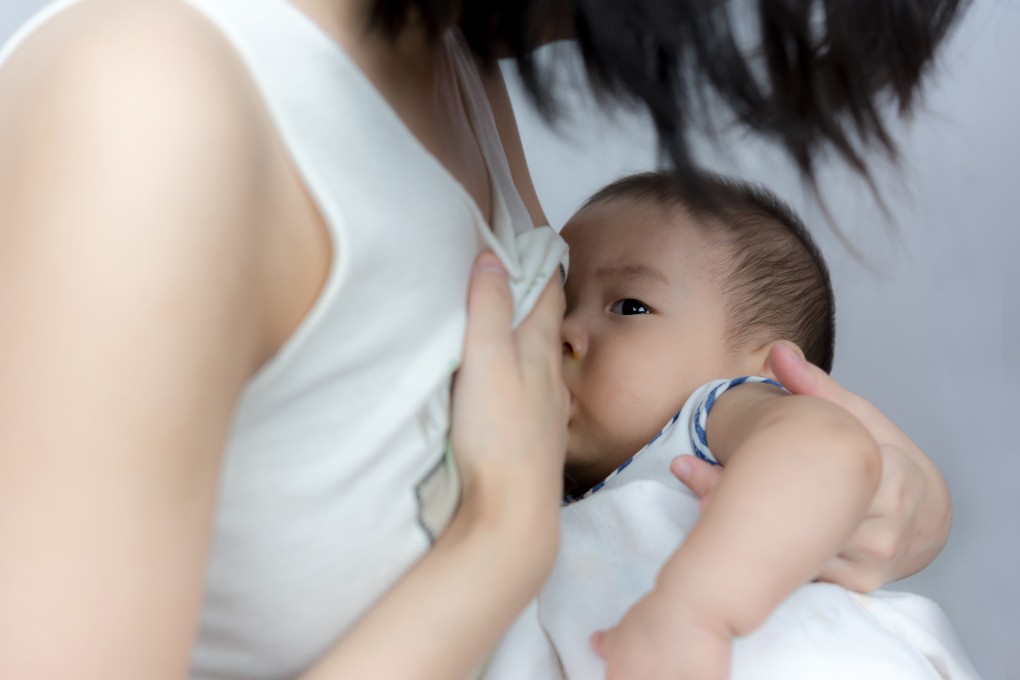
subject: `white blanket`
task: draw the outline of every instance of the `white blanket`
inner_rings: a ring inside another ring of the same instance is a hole
[[[512,628],[486,669],[485,680],[590,680],[605,677],[604,664],[590,648],[590,634],[616,624],[629,607],[652,588],[657,573],[694,524],[698,514],[698,498],[671,475],[667,466],[674,456],[692,452],[691,433],[699,410],[713,384],[698,391],[661,435],[595,493],[562,509],[562,541],[559,557],[545,588]],[[941,610],[933,602],[913,594],[879,591],[863,596],[831,584],[816,583],[803,586],[787,599],[756,632],[735,641],[731,675],[734,680],[849,680],[974,679],[978,677]]]

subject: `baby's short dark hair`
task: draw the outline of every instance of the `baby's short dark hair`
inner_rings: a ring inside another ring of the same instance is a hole
[[[833,362],[835,334],[835,301],[828,270],[820,252],[801,221],[788,205],[764,187],[709,173],[701,174],[703,192],[692,196],[687,184],[668,171],[656,171],[627,176],[605,187],[588,199],[582,209],[598,204],[621,200],[673,210],[694,218],[698,226],[719,239],[729,253],[721,277],[729,330],[728,343],[739,348],[753,341],[790,340],[800,347],[809,361],[829,372]]]

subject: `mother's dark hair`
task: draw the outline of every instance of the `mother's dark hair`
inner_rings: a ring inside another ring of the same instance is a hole
[[[410,21],[420,22],[434,36],[446,26],[457,24],[482,63],[490,66],[501,56],[514,57],[529,93],[544,113],[553,117],[557,107],[546,76],[531,57],[534,49],[554,36],[571,35],[577,39],[589,79],[595,93],[642,106],[653,120],[661,142],[682,180],[696,187],[698,179],[687,138],[693,112],[702,94],[711,94],[730,110],[741,124],[784,148],[808,179],[814,180],[814,161],[823,149],[832,148],[856,170],[867,175],[861,152],[869,144],[894,155],[896,150],[881,113],[889,97],[903,114],[909,112],[922,78],[936,50],[969,0],[374,0],[373,24],[393,37]],[[736,36],[745,32],[742,20],[752,20],[752,49]]]

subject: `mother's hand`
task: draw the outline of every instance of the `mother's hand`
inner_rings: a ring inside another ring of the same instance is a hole
[[[941,550],[948,538],[952,509],[948,488],[941,474],[910,439],[869,402],[845,389],[823,371],[807,362],[798,354],[781,343],[776,343],[767,359],[778,380],[793,393],[822,398],[842,406],[862,423],[878,443],[882,457],[883,471],[879,486],[863,522],[842,551],[827,564],[818,579],[836,583],[856,591],[865,592],[917,572],[929,564]],[[706,497],[718,481],[721,470],[693,457],[684,456],[673,462],[672,469],[679,478],[700,496]]]
[[[451,440],[463,484],[460,506],[445,531],[419,562],[320,660],[307,679],[349,677],[441,679],[470,676],[541,587],[555,559],[559,527],[559,504],[569,402],[560,375],[561,357],[559,327],[563,313],[562,289],[556,279],[548,286],[529,317],[514,331],[512,327],[512,302],[505,271],[491,252],[477,257],[470,284],[464,358],[454,382]],[[393,653],[393,640],[400,641],[399,653]]]
[[[477,259],[469,293],[468,322],[463,362],[455,378],[452,417],[452,444],[463,481],[462,510],[495,524],[492,529],[512,532],[509,537],[529,536],[528,550],[538,548],[550,567],[558,534],[558,516],[570,399],[561,378],[562,353],[559,330],[564,308],[562,286],[554,275],[528,317],[514,330],[512,326],[512,300],[504,269],[492,252],[484,252]]]

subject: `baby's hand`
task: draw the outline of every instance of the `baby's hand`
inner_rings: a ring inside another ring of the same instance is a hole
[[[732,645],[732,637],[725,625],[714,623],[716,619],[702,611],[697,611],[655,589],[633,606],[615,628],[593,634],[592,647],[606,662],[606,680],[724,680],[728,678]]]

